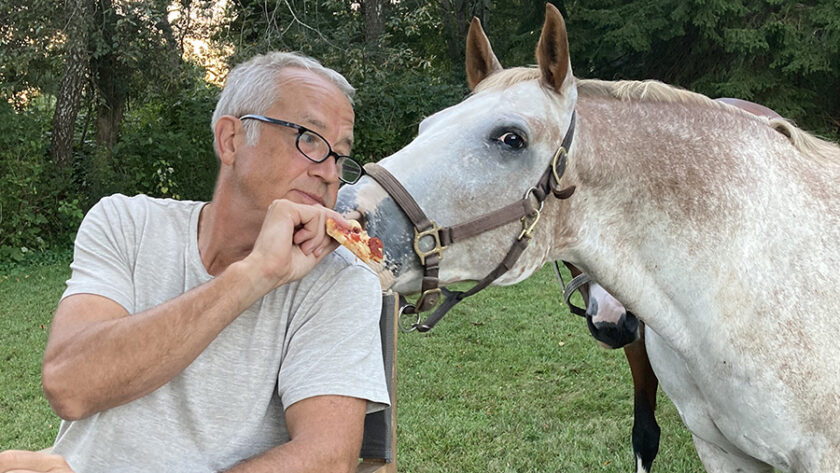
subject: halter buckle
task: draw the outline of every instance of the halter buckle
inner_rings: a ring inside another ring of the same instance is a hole
[[[430,255],[437,253],[442,261],[443,257],[443,250],[448,247],[441,245],[440,232],[440,227],[435,222],[431,222],[432,228],[419,232],[416,227],[415,229],[414,250],[420,259],[421,265],[425,265],[425,259]],[[434,237],[435,244],[434,248],[427,250],[422,250],[419,245],[420,239],[429,236]]]
[[[427,298],[431,297],[433,302],[432,306],[436,305],[442,293],[441,288],[432,288],[434,289],[429,289],[423,292],[416,302],[413,304],[419,312],[424,306],[426,302]]]
[[[561,176],[565,173],[565,163],[567,155],[567,150],[562,146],[560,146],[554,155],[552,160],[551,167],[551,171],[554,178],[556,184],[559,185]],[[562,163],[562,168],[559,173],[557,169],[558,163]]]

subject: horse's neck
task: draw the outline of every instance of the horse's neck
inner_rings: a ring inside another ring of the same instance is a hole
[[[646,322],[662,335],[669,333],[678,340],[680,327],[715,320],[725,309],[722,304],[737,300],[759,311],[758,305],[784,301],[761,300],[759,295],[773,293],[773,278],[744,279],[744,266],[774,272],[776,264],[793,264],[799,249],[785,248],[785,232],[795,232],[803,217],[796,212],[806,206],[805,197],[779,194],[797,191],[788,178],[791,147],[782,135],[742,114],[726,114],[714,108],[676,104],[619,102],[614,100],[581,98],[578,107],[580,122],[570,158],[569,176],[579,185],[576,195],[568,202],[570,216],[579,226],[578,241],[572,246],[570,257],[631,309],[649,318]]]

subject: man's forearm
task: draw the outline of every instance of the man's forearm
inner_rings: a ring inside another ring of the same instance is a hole
[[[229,323],[272,287],[266,282],[258,279],[245,262],[232,265],[216,278],[156,307],[130,316],[89,313],[101,308],[92,303],[89,308],[81,307],[86,304],[71,301],[73,295],[59,305],[44,358],[43,379],[45,393],[58,414],[65,419],[76,419],[129,402],[153,391],[167,382],[189,365]]]
[[[292,441],[274,448],[260,455],[242,462],[224,473],[274,473],[278,472],[289,473],[350,473],[354,471],[358,460],[358,456],[350,457],[338,455],[335,449],[328,446],[319,450],[309,449]]]

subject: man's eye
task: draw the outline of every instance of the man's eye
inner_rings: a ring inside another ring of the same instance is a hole
[[[524,138],[518,134],[514,132],[507,132],[498,137],[498,140],[511,148],[516,150],[524,148],[526,146],[526,142]]]
[[[313,145],[320,141],[316,135],[309,133],[302,133],[300,136],[299,140],[304,143],[308,145]]]

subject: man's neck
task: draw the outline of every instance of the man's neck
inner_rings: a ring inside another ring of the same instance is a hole
[[[220,274],[230,265],[245,258],[251,251],[262,224],[265,214],[253,208],[244,209],[232,203],[236,199],[221,199],[215,193],[213,200],[202,208],[198,226],[198,248],[202,262],[209,274],[216,276]]]

